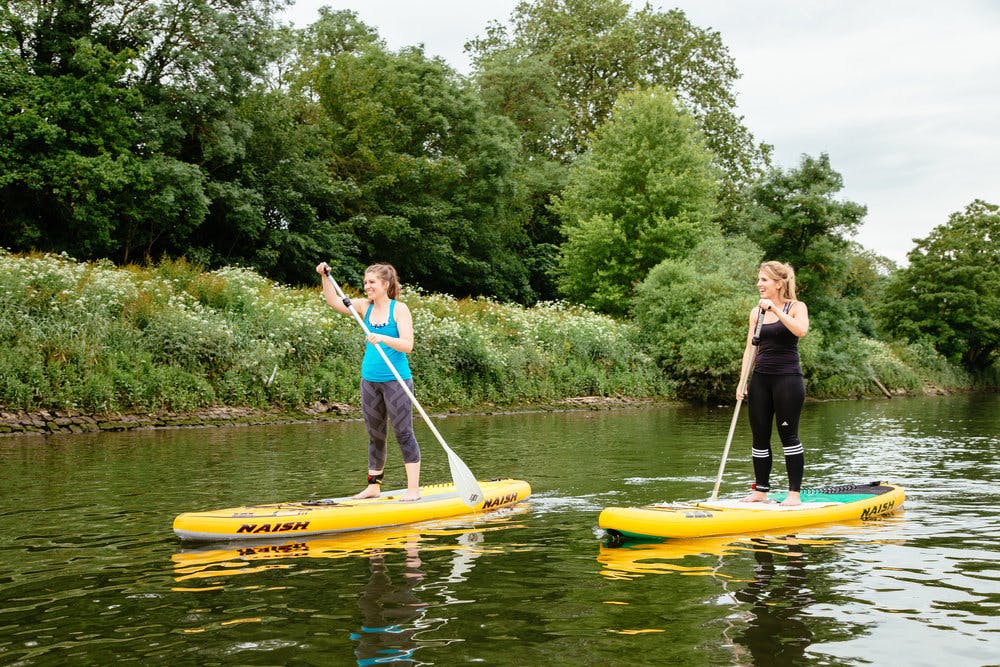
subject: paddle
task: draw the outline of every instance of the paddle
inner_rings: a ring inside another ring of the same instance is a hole
[[[735,429],[737,424],[741,406],[743,400],[741,396],[737,401],[724,449],[716,481],[711,495],[708,501],[715,501],[717,498]],[[760,341],[760,335],[764,318],[764,310],[760,308],[755,328],[754,334],[751,340],[752,348],[752,354],[750,362],[745,372],[741,374],[739,385],[742,386],[746,380],[753,367],[756,356],[757,348]]]
[[[380,344],[375,343],[373,347],[377,350],[381,357],[422,417],[445,451],[447,455],[453,481],[461,499],[468,507],[475,507],[483,498],[483,493],[473,473],[458,456],[447,444],[385,353]],[[325,274],[344,304],[364,331],[366,336],[372,334],[349,298],[344,294],[328,268]]]

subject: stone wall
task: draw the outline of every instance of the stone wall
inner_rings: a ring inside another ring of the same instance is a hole
[[[70,410],[41,410],[33,412],[9,412],[0,410],[0,435],[35,435],[85,433],[139,429],[203,426],[218,426],[230,424],[256,424],[281,423],[336,418],[349,418],[360,416],[359,408],[348,405],[321,401],[299,411],[286,412],[237,407],[221,407],[183,413],[166,412],[146,414],[104,413],[98,414],[85,414]]]

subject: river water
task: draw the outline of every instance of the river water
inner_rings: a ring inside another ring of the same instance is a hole
[[[311,540],[193,547],[174,538],[170,521],[181,511],[343,495],[362,487],[366,439],[360,422],[171,430],[0,440],[0,665],[111,664],[240,665],[459,665],[976,665],[1000,665],[1000,395],[807,403],[801,434],[807,449],[806,488],[883,479],[904,485],[908,496],[903,510],[877,521],[802,529],[793,533],[606,547],[596,523],[602,507],[705,499],[713,486],[733,407],[646,409],[434,418],[442,435],[479,477],[512,477],[530,481],[534,495],[516,508],[471,518]],[[745,414],[726,471],[721,496],[744,494],[751,472]],[[426,482],[448,481],[447,457],[429,432],[419,424]],[[403,485],[397,450],[387,466],[390,488]],[[778,457],[775,481],[785,475]]]

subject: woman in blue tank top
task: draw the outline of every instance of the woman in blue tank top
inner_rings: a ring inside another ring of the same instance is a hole
[[[412,351],[414,342],[412,316],[406,305],[396,300],[401,289],[396,271],[390,264],[375,264],[367,268],[364,275],[365,299],[351,299],[354,309],[363,314],[365,324],[371,333],[367,337],[361,372],[361,405],[369,440],[367,486],[353,498],[379,497],[387,453],[386,443],[389,424],[401,450],[407,477],[407,491],[399,500],[411,501],[420,499],[420,450],[413,431],[412,416],[412,403],[392,372],[374,346],[379,345],[408,388],[413,391],[412,377],[406,354]],[[339,312],[350,315],[350,311],[337,295],[330,281],[322,280],[323,294],[327,304]],[[324,261],[315,268],[322,277],[330,269]]]
[[[741,382],[736,391],[737,400],[747,397],[749,418],[752,435],[752,457],[755,479],[752,493],[742,500],[746,502],[765,502],[770,488],[770,475],[773,461],[770,441],[772,425],[775,421],[784,454],[789,482],[789,493],[782,505],[800,505],[800,492],[804,469],[804,448],[798,436],[798,424],[805,397],[805,387],[798,352],[798,340],[807,334],[809,326],[808,310],[804,303],[796,300],[794,271],[790,265],[775,261],[767,261],[760,266],[757,283],[760,300],[749,314],[749,325],[741,378],[746,378],[751,362],[754,371],[747,386]],[[755,362],[753,348],[753,338],[759,316],[764,318]]]

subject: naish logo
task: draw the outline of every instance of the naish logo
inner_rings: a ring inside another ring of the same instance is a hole
[[[889,501],[863,510],[860,516],[862,520],[871,518],[878,515],[885,513],[893,509],[895,505],[895,501]]]
[[[250,523],[244,524],[236,531],[238,534],[243,533],[251,534],[272,533],[305,530],[309,526],[309,521],[298,521],[300,522],[268,523],[260,524]]]
[[[518,492],[512,492],[504,496],[486,499],[483,506],[483,509],[488,509],[512,502],[518,499]]]
[[[258,557],[276,555],[280,556],[295,555],[306,555],[309,550],[308,542],[300,542],[299,543],[276,545],[258,546],[239,549],[237,551],[238,555],[242,557]]]

